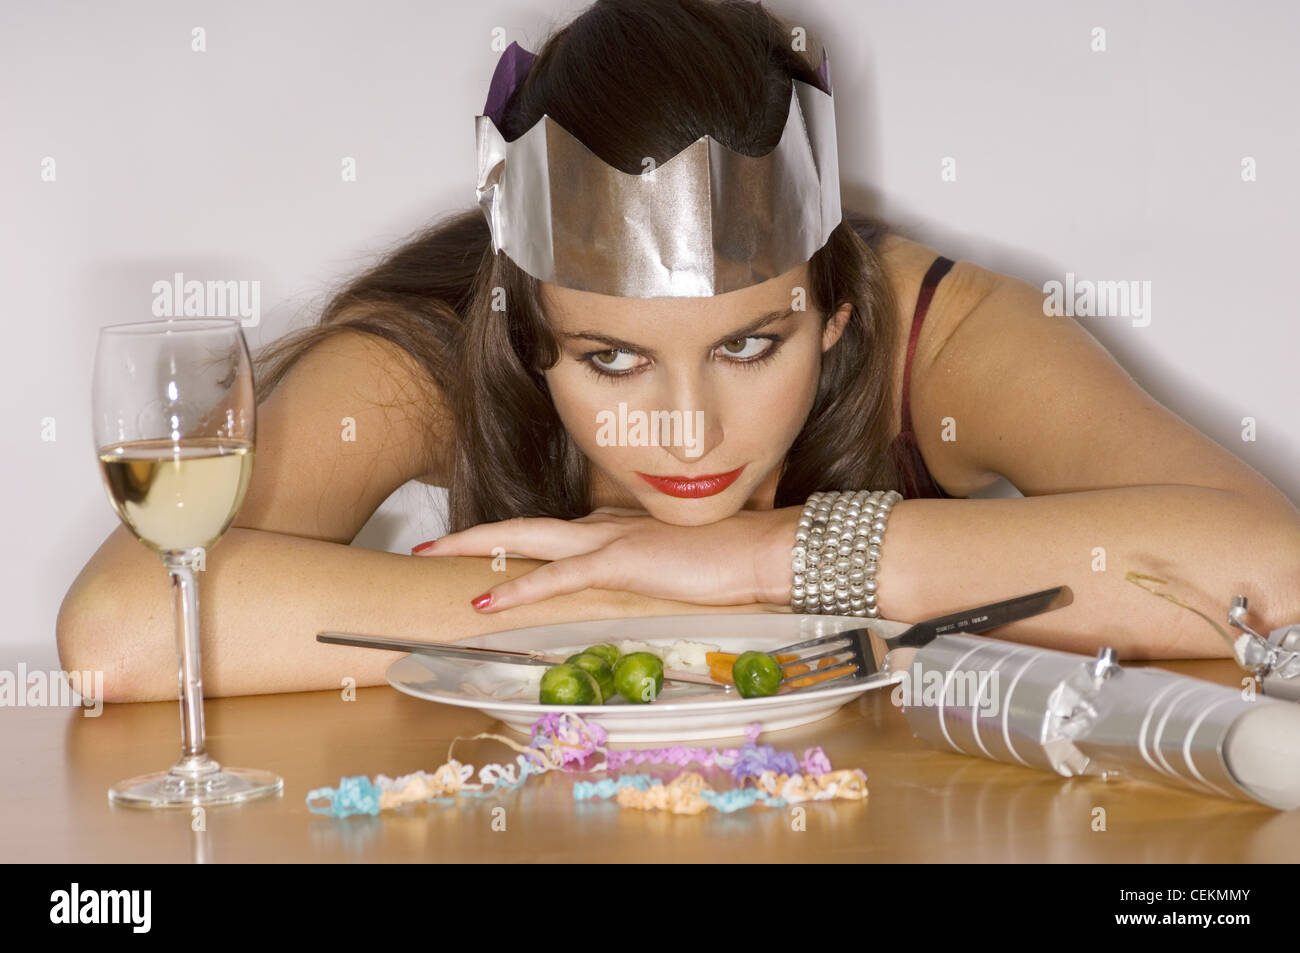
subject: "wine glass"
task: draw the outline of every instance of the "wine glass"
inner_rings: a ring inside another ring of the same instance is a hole
[[[117,515],[140,541],[159,554],[170,578],[177,639],[182,746],[180,760],[170,769],[115,783],[108,791],[110,802],[134,807],[187,807],[239,802],[282,791],[283,779],[267,771],[224,767],[206,754],[196,569],[206,569],[206,554],[232,523],[249,485],[254,455],[256,406],[250,355],[238,320],[190,318],[108,326],[100,329],[93,379],[94,440],[106,489]]]

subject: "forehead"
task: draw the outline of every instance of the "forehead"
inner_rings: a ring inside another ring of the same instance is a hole
[[[794,289],[801,287],[806,290],[809,272],[807,263],[802,263],[784,274],[765,282],[717,296],[701,298],[627,298],[571,289],[544,282],[540,283],[540,293],[548,324],[557,334],[593,330],[634,341],[669,340],[678,336],[690,339],[715,337],[769,312],[789,310]]]

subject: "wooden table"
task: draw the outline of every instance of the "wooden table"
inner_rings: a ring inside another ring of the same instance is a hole
[[[329,692],[208,699],[209,751],[223,763],[274,770],[286,779],[281,797],[207,810],[205,832],[192,831],[189,811],[120,809],[107,803],[106,789],[117,780],[171,766],[179,752],[179,710],[176,702],[109,705],[98,718],[85,718],[80,708],[0,708],[0,764],[5,765],[0,824],[0,862],[292,862],[708,861],[1037,862],[1291,862],[1300,855],[1300,814],[1138,783],[1074,779],[929,749],[911,735],[903,714],[883,691],[866,694],[819,723],[763,735],[760,741],[797,752],[821,744],[835,767],[863,767],[870,777],[867,800],[806,803],[806,831],[793,830],[791,808],[756,807],[731,814],[673,815],[621,809],[611,801],[573,801],[573,774],[552,773],[532,778],[518,791],[449,806],[421,805],[400,813],[338,819],[309,812],[304,796],[312,788],[337,785],[342,776],[408,773],[441,765],[453,737],[509,730],[475,711],[428,703],[384,687],[357,690],[355,702]],[[1238,685],[1241,672],[1228,660],[1157,663],[1162,667],[1226,684]],[[456,759],[474,764],[513,761],[514,752],[495,741],[457,742]],[[493,830],[493,806],[505,807],[505,830]],[[1094,808],[1105,808],[1107,830],[1093,831]]]

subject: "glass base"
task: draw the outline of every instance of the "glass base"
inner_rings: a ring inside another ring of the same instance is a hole
[[[123,806],[147,808],[204,806],[244,802],[259,797],[281,793],[284,781],[273,773],[261,770],[229,767],[199,773],[187,772],[176,769],[139,776],[115,784],[108,791],[109,802]]]

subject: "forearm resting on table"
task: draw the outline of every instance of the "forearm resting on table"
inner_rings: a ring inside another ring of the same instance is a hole
[[[385,684],[385,670],[402,653],[318,643],[315,635],[323,630],[376,634],[434,642],[454,641],[493,631],[562,622],[637,616],[746,611],[745,607],[699,606],[624,592],[588,589],[487,616],[474,611],[468,600],[491,586],[535,568],[539,561],[510,557],[503,572],[495,572],[489,557],[411,557],[318,540],[248,529],[231,529],[207,555],[206,569],[198,574],[204,694],[211,696],[337,689],[350,676],[358,687]],[[58,616],[58,642],[63,669],[104,671],[104,701],[150,701],[177,698],[177,654],[169,578],[158,557],[131,537],[115,534],[98,551],[70,589]]]
[[[1090,655],[1106,645],[1128,659],[1228,657],[1228,645],[1201,617],[1124,579],[1129,569],[1168,581],[1157,589],[1192,605],[1227,628],[1227,610],[1235,593],[1248,597],[1251,625],[1262,633],[1300,619],[1300,514],[1283,497],[1260,504],[1231,491],[1187,486],[1142,486],[1010,499],[906,500],[894,506],[886,532],[878,575],[878,601],[883,617],[913,622],[1005,598],[1064,584],[1073,590],[1073,605],[998,628],[991,637]]]

